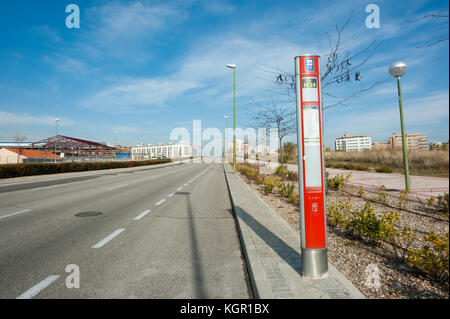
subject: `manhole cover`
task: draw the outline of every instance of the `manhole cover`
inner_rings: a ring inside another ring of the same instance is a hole
[[[82,212],[75,215],[75,216],[80,217],[91,217],[96,216],[104,214],[103,213],[99,211],[90,211],[86,212]]]

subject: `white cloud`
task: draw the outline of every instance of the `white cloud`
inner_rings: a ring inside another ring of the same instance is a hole
[[[177,25],[185,20],[186,16],[179,10],[166,4],[154,5],[139,1],[134,1],[126,4],[115,2],[111,2],[105,5],[99,7],[95,7],[89,10],[88,14],[93,22],[98,21],[90,31],[90,34],[98,44],[107,46],[116,45],[120,45],[120,41],[141,37],[144,35],[152,37],[157,31],[163,30],[170,25]]]
[[[132,112],[145,106],[165,106],[183,95],[183,102],[199,102],[209,107],[222,107],[233,98],[233,71],[225,67],[228,63],[237,63],[236,82],[237,98],[248,98],[267,95],[267,89],[274,85],[273,80],[276,76],[267,72],[267,65],[278,66],[283,69],[292,70],[294,66],[293,57],[302,52],[309,52],[316,51],[311,46],[303,47],[281,39],[253,39],[229,33],[218,37],[217,36],[204,38],[192,44],[193,49],[177,60],[168,76],[162,77],[119,80],[120,84],[107,87],[80,102],[80,106],[90,107],[102,110],[124,112]]]
[[[405,121],[410,125],[414,125],[433,124],[444,121],[448,123],[449,115],[449,91],[434,92],[426,96],[410,100],[405,99],[404,103],[405,113]]]
[[[52,56],[44,56],[43,61],[52,65],[57,71],[64,73],[68,73],[72,76],[82,75],[86,75],[87,73],[92,72],[92,68],[88,68],[88,66],[82,61],[78,59],[68,56],[60,54],[56,54]]]
[[[117,131],[119,135],[120,134],[123,133],[127,134],[132,133],[137,133],[142,132],[142,130],[136,127],[124,126],[117,126],[119,127],[114,127],[114,131]]]
[[[62,38],[60,36],[57,31],[47,25],[38,25],[40,26],[35,26],[31,27],[31,31],[40,37],[53,44],[62,42]]]
[[[141,108],[145,106],[165,106],[167,102],[181,95],[187,91],[200,86],[200,84],[193,81],[171,78],[166,78],[162,79],[156,78],[146,78],[142,79],[131,79],[125,80],[121,83],[104,89],[80,102],[80,106],[113,112],[127,112],[132,111],[137,108]]]
[[[39,125],[54,126],[55,122],[56,116],[36,116],[25,113],[23,114],[0,111],[0,124],[5,126],[14,125]],[[67,125],[71,125],[71,120],[67,119],[60,118],[60,121]]]
[[[216,14],[227,14],[234,11],[236,9],[234,6],[230,5],[223,1],[219,0],[203,0],[202,2],[203,8],[204,6],[205,11]]]
[[[365,112],[361,109],[355,110],[340,109],[338,114],[333,114],[333,117],[324,116],[325,124],[325,132],[328,137],[332,136],[336,137],[344,132],[349,132],[352,134],[367,134],[371,136],[381,136],[386,137],[393,132],[400,132],[400,120],[397,100],[394,95],[391,103]],[[448,123],[449,115],[448,104],[449,106],[449,90],[429,93],[429,95],[413,99],[404,99],[404,118],[406,129],[408,133],[416,133],[416,130],[421,129],[426,126],[433,130],[432,126],[441,123]],[[442,135],[442,131],[448,131],[448,124],[447,125],[447,130],[435,131],[435,135]],[[417,132],[421,134],[426,132]]]
[[[175,77],[182,77],[203,83],[209,88],[196,94],[210,98],[214,98],[214,104],[219,105],[232,98],[233,80],[233,71],[225,67],[230,63],[236,63],[236,91],[237,97],[249,97],[266,95],[268,91],[274,84],[275,74],[267,71],[272,67],[277,67],[292,72],[294,68],[294,57],[302,52],[310,52],[318,50],[310,45],[301,45],[279,38],[267,39],[269,38],[259,39],[241,36],[235,33],[229,33],[211,38],[206,38],[193,45],[195,49],[182,59],[184,61]]]

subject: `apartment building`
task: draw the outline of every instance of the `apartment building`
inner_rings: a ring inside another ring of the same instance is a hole
[[[413,133],[415,134],[406,134],[406,138],[407,148],[410,151],[424,151],[429,150],[429,148],[426,135],[425,137],[417,133]],[[400,134],[393,133],[389,139],[389,144],[391,145],[391,149],[401,149],[402,147],[402,135]]]
[[[352,136],[345,132],[344,136],[336,138],[335,143],[335,147],[336,151],[359,151],[367,149],[371,149],[372,146],[371,141],[371,137],[370,137],[366,135],[360,135]]]
[[[143,160],[155,158],[162,156],[168,158],[180,158],[189,157],[193,154],[192,150],[192,146],[186,143],[180,142],[181,143],[158,144],[154,145],[140,146],[133,147],[131,150],[132,160]]]

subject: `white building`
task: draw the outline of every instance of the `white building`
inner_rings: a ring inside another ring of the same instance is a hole
[[[335,143],[335,147],[336,151],[359,151],[367,149],[371,149],[371,137],[366,136],[368,135],[363,135],[351,136],[347,133],[345,133],[344,136],[336,138]]]
[[[183,158],[192,156],[192,146],[184,142],[178,142],[180,143],[158,144],[150,144],[146,146],[136,146],[131,149],[132,160],[144,160],[161,157],[172,158]]]
[[[0,164],[33,163],[39,163],[60,161],[63,159],[59,156],[58,156],[53,153],[44,151],[15,148],[7,148],[5,147],[0,149]]]

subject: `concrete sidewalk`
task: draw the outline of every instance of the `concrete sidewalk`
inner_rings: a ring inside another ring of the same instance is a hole
[[[334,266],[329,263],[329,278],[318,280],[305,279],[301,275],[300,240],[300,235],[255,192],[233,172],[230,165],[226,164],[225,169],[227,181],[240,237],[242,247],[246,261],[251,284],[255,298],[264,299],[284,299],[288,298],[301,299],[361,299],[365,298]]]

